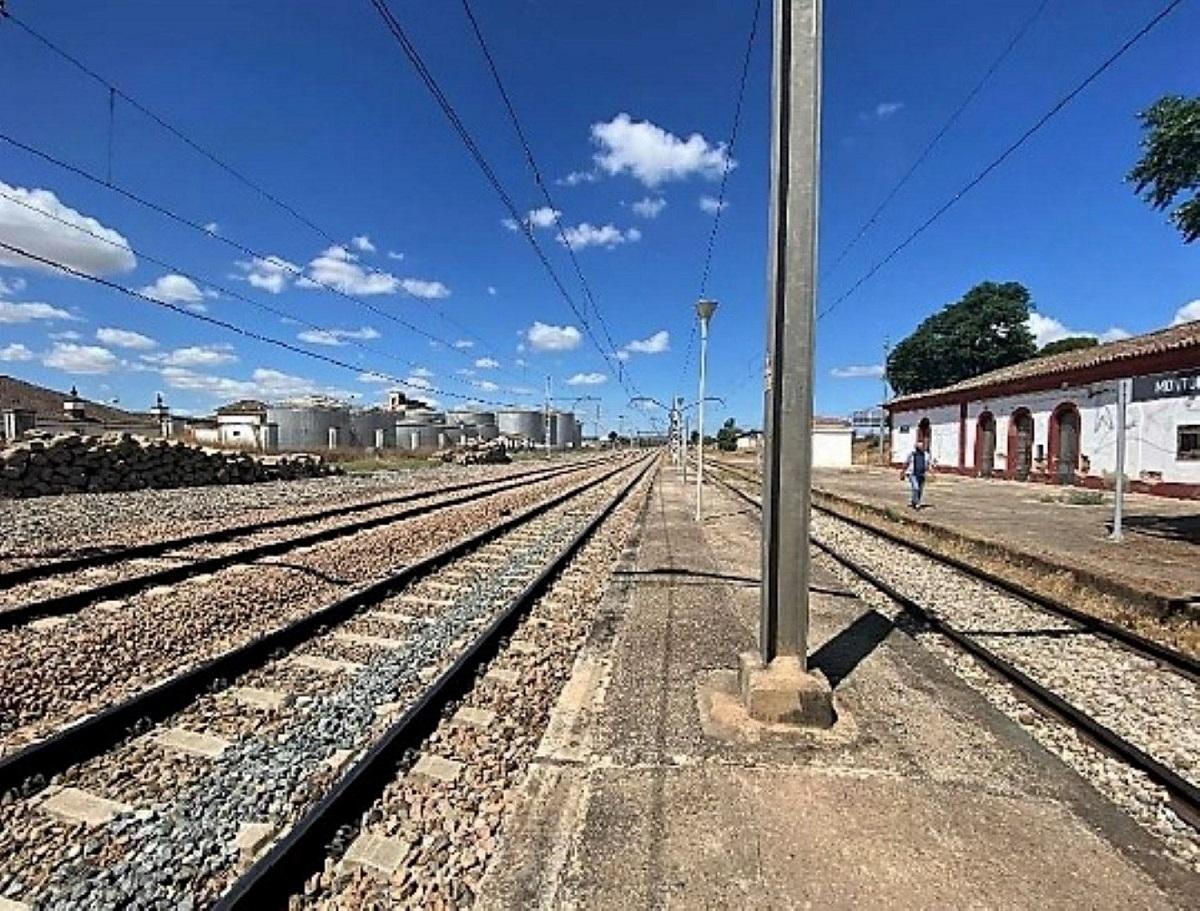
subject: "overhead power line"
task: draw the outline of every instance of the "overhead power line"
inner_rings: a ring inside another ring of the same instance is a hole
[[[230,298],[241,301],[272,315],[318,332],[331,332],[329,328],[311,322],[190,272],[177,265],[105,236],[82,225],[68,220],[31,204],[0,189],[0,198],[22,207],[41,216],[92,238],[97,241],[118,249],[126,250],[138,257],[161,267]],[[422,365],[392,353],[366,344],[356,338],[345,338],[346,343],[363,351],[398,362],[414,370]],[[475,398],[431,387],[430,390],[442,395],[467,399]],[[474,385],[466,381],[454,380],[464,385]],[[407,378],[404,383],[409,385]]]
[[[827,269],[823,278],[828,279],[850,252],[877,222],[879,218],[887,207],[953,126],[1028,32],[1049,4],[1050,0],[1042,0],[1033,12],[1021,25],[1000,53],[939,129],[932,137],[897,183],[888,192]]]
[[[118,184],[106,180],[78,166],[72,164],[46,151],[23,142],[0,131],[0,140],[57,167],[117,194],[146,209],[171,220],[210,239],[221,243],[252,259],[268,261],[297,278],[302,278],[314,286],[351,302],[384,319],[401,326],[437,345],[448,349],[463,357],[472,358],[471,354],[456,347],[453,342],[420,327],[407,320],[328,283],[320,281],[284,259],[260,251],[223,233],[215,233],[197,222]]]
[[[9,21],[56,55],[105,88],[108,93],[109,126],[107,179],[103,179],[57,160],[32,148],[8,139],[13,144],[99,184],[117,190],[136,202],[143,202],[125,190],[118,189],[112,182],[112,143],[114,124],[114,99],[120,98],[204,158],[317,234],[330,245],[342,246],[340,242],[327,230],[235,167],[151,108],[22,20],[0,7],[0,19]],[[442,345],[443,340],[383,311],[374,310],[378,314]],[[482,339],[460,326],[439,310],[434,313],[486,346]],[[362,267],[369,275],[388,275],[369,264],[363,262]],[[365,302],[351,295],[341,295],[369,307]],[[189,222],[189,226],[213,235],[201,226]],[[163,207],[152,207],[161,214],[171,216]],[[339,293],[336,289],[321,284],[325,289]]]
[[[755,0],[751,23],[742,62],[732,124],[726,148],[726,158],[723,167],[716,209],[706,245],[699,286],[699,298],[706,296],[716,242],[724,209],[729,174],[732,168],[733,156],[738,136],[750,63],[757,34],[762,0]],[[685,375],[691,358],[696,334],[696,320],[692,318],[681,374],[681,378]]]
[[[496,193],[505,209],[529,244],[560,295],[582,325],[585,334],[613,372],[618,372],[613,366],[611,358],[594,333],[588,320],[564,285],[533,232],[533,228],[515,204],[489,162],[459,116],[456,110],[424,62],[415,46],[384,0],[370,0],[421,80],[431,94],[472,158]]]
[[[69,265],[1,240],[0,249],[56,270],[76,278],[112,289],[128,296],[201,322],[216,326],[246,338],[270,345],[359,374],[368,372],[401,385],[410,386],[407,381],[393,375],[377,370],[364,371],[361,365],[356,366],[333,356],[309,350],[293,343],[235,324],[223,319],[194,311],[180,305],[165,301],[108,279],[85,272]],[[422,391],[458,398],[479,401],[484,404],[499,405],[504,404],[431,388]]]
[[[575,251],[566,234],[561,221],[561,211],[553,198],[536,160],[512,101],[501,77],[496,63],[468,0],[462,0],[462,5],[518,138],[535,181],[552,213],[559,238],[566,249],[587,300],[600,325],[613,356],[618,356],[617,347],[613,340],[607,324],[582,269]],[[623,364],[617,366],[618,377],[626,391],[635,396],[640,393],[630,377],[631,390],[624,382],[625,372]]]
[[[165,300],[161,300],[120,283],[95,275],[13,244],[0,239],[0,249],[71,276],[115,290],[130,297],[202,322],[217,326],[234,334],[286,350],[358,374],[365,372],[362,368],[328,354],[317,352],[266,334],[205,313],[199,313]],[[463,396],[431,388],[423,391],[460,398],[467,398],[487,404],[501,404],[497,402],[477,400],[475,396]],[[406,380],[378,371],[367,371],[401,385],[406,385]]]
[[[1185,0],[1173,0],[1144,25],[1091,73],[1055,104],[1001,153],[937,209],[924,221],[886,255],[878,261],[840,296],[818,314],[818,319],[824,318],[858,290],[865,283],[937,221],[962,198],[977,186],[1040,130],[1045,125]]]

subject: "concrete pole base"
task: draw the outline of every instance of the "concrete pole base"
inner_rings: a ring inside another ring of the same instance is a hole
[[[746,651],[739,656],[739,685],[742,701],[752,719],[767,724],[788,724],[807,727],[828,728],[835,722],[831,687],[822,674],[806,672],[796,656],[780,656],[764,666],[759,653]]]

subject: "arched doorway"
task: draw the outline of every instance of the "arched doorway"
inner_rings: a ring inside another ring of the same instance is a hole
[[[1063,403],[1056,408],[1051,417],[1049,432],[1048,447],[1049,472],[1058,483],[1073,484],[1079,466],[1081,450],[1080,444],[1081,418],[1077,407],[1072,403]]]
[[[979,477],[989,477],[993,474],[996,446],[996,420],[990,411],[984,411],[979,416],[977,423],[975,442],[975,467]]]
[[[918,441],[924,441],[926,451],[929,452],[931,448],[931,438],[932,436],[930,420],[926,417],[919,421],[917,431],[917,437]]]
[[[1034,424],[1032,416],[1028,409],[1022,407],[1014,411],[1009,422],[1007,464],[1008,474],[1015,479],[1024,481],[1028,479],[1032,462]]]

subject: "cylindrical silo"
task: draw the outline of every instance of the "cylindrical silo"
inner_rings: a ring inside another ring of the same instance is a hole
[[[497,426],[500,433],[510,437],[539,444],[543,441],[545,425],[542,412],[534,409],[513,409],[496,412]]]

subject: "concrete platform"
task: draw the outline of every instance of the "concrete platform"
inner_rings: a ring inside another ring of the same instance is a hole
[[[758,526],[744,508],[719,490],[707,495],[708,519],[702,528],[691,520],[688,492],[666,468],[656,483],[639,544],[607,596],[602,616],[567,685],[478,895],[483,909],[574,908],[1070,908],[1170,909],[1193,906],[1200,879],[1161,857],[1149,836],[950,673],[943,664],[827,577],[814,579],[814,660],[834,686],[838,720],[830,731],[793,735],[749,725],[725,702],[738,653],[754,646],[758,600]]]
[[[934,474],[926,489],[926,509],[916,512],[908,509],[909,489],[895,469],[861,467],[849,470],[816,470],[813,487],[879,509],[891,509],[901,521],[913,521],[1044,558],[1063,567],[1079,570],[1168,600],[1200,595],[1200,501],[1171,499],[1141,494],[1128,494],[1125,506],[1125,541],[1119,545],[1110,541],[1113,494],[1104,491],[1099,505],[1077,505],[1070,502],[1072,492],[1093,498],[1101,492],[1034,483]]]

